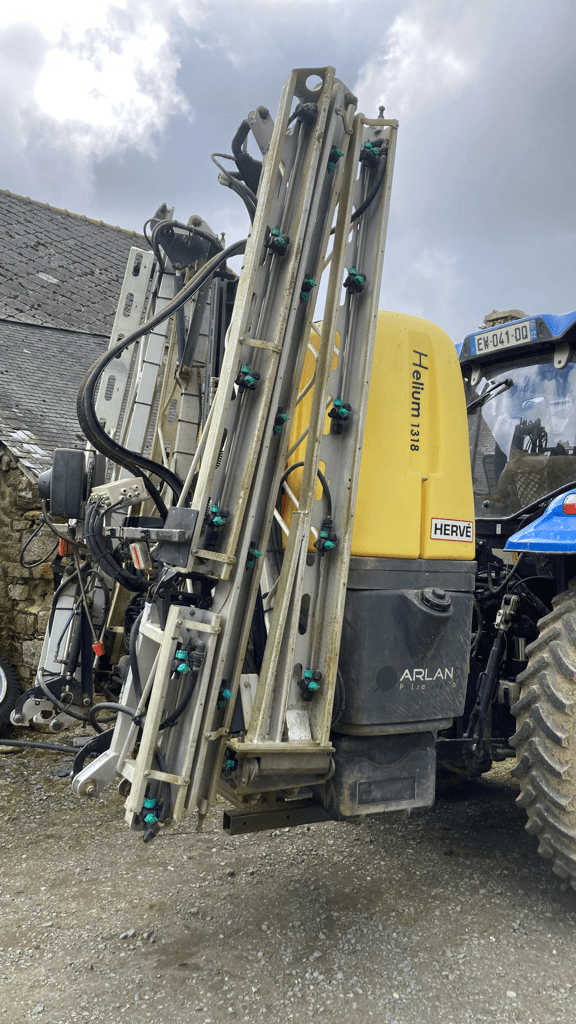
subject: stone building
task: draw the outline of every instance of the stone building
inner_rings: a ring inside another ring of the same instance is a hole
[[[140,235],[0,190],[0,219],[3,226],[3,244],[0,256],[0,653],[15,666],[22,684],[29,685],[35,670],[48,617],[53,587],[50,565],[53,537],[46,527],[26,552],[27,560],[41,563],[34,569],[23,568],[19,560],[22,547],[38,523],[40,508],[36,486],[37,476],[51,465],[54,448],[86,446],[76,418],[76,393],[85,372],[107,346],[130,246],[149,247]]]

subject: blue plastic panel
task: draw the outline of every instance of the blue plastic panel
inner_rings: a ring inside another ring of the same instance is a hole
[[[510,537],[505,546],[505,550],[518,551],[530,551],[546,553],[576,553],[576,515],[568,515],[563,512],[563,504],[568,494],[575,493],[568,491],[553,500],[540,518]]]
[[[576,310],[568,313],[560,315],[548,314],[540,314],[553,336],[557,337],[563,334],[576,320]]]

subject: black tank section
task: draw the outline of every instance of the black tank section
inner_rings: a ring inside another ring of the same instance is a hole
[[[344,708],[334,728],[336,732],[358,735],[377,735],[448,727],[449,720],[463,713],[468,673],[468,655],[473,603],[475,563],[444,561],[355,557],[351,559],[342,635],[339,666],[345,695]]]

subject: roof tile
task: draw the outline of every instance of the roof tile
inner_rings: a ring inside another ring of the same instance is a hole
[[[0,321],[0,369],[9,371],[0,373],[0,439],[16,456],[26,459],[33,472],[40,473],[51,464],[52,453],[56,447],[84,448],[86,443],[83,439],[76,416],[76,396],[80,383],[88,368],[107,347],[107,339],[69,330],[48,329],[42,326]]]
[[[0,214],[3,226],[4,244],[0,259],[0,319],[59,328],[65,324],[69,329],[88,334],[109,334],[114,318],[116,298],[120,290],[127,258],[131,247],[149,248],[143,236],[41,203],[0,189]],[[54,284],[38,276],[40,273],[55,278],[58,283]],[[56,309],[55,300],[62,303],[62,310]]]

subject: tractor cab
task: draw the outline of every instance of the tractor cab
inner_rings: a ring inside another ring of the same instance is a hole
[[[517,764],[510,773],[520,782],[517,803],[527,811],[527,830],[539,838],[539,853],[552,860],[553,872],[576,888],[576,748],[574,724],[576,689],[576,311],[560,316],[511,317],[494,312],[489,328],[467,336],[461,346],[460,359],[466,393],[476,521],[476,558],[475,617],[471,644],[468,707],[473,707],[469,725],[463,724],[463,751],[473,750],[479,736],[489,736],[487,761],[515,755]],[[446,747],[457,753],[458,737],[449,736]]]
[[[460,350],[460,360],[465,383],[476,517],[479,535],[485,534],[492,521],[495,533],[509,535],[518,528],[518,521],[540,500],[576,485],[576,311],[562,316],[542,315],[505,323],[466,337]]]

